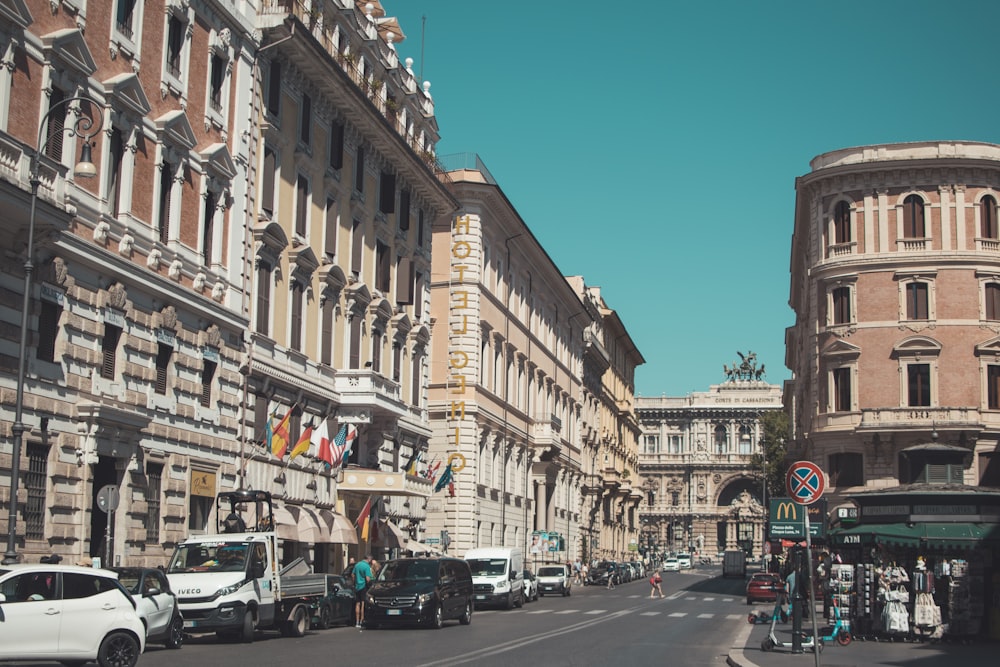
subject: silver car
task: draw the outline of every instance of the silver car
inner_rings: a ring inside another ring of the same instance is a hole
[[[117,567],[109,569],[118,573],[120,582],[132,596],[136,603],[136,609],[146,628],[147,643],[161,643],[171,649],[178,649],[182,646],[184,639],[183,619],[180,612],[176,597],[171,590],[165,573],[157,568],[135,567]]]

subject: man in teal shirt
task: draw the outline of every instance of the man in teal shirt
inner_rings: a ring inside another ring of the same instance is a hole
[[[356,612],[356,628],[362,628],[364,622],[365,600],[366,590],[372,577],[372,573],[370,565],[371,555],[369,554],[355,565],[353,572],[355,580]]]

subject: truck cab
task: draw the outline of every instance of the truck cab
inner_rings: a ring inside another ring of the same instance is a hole
[[[469,564],[472,575],[476,606],[493,604],[503,606],[509,609],[515,606],[522,607],[524,602],[524,580],[523,576],[524,564],[522,553],[519,548],[497,547],[474,548],[465,553],[465,559]]]

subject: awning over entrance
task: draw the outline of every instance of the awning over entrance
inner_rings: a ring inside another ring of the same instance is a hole
[[[319,515],[322,522],[327,526],[328,542],[336,544],[357,544],[358,540],[357,533],[354,526],[346,516],[328,510],[320,510]]]
[[[985,541],[1000,541],[1000,525],[992,524],[953,522],[955,523],[900,523],[860,525],[830,533],[833,544],[839,546],[882,544],[912,547],[926,546],[944,548],[974,548]]]
[[[408,536],[394,523],[390,521],[379,522],[378,529],[378,537],[375,543],[381,546],[389,548],[404,548],[409,540]]]
[[[296,517],[283,506],[273,506],[273,514],[275,525],[275,531],[278,538],[296,541],[298,540],[297,522]]]
[[[430,554],[438,554],[442,553],[440,549],[415,540],[408,540],[405,548],[406,550],[415,554],[421,554],[425,553]]]
[[[297,505],[282,505],[273,507],[276,533],[279,538],[306,543],[318,543],[329,542],[329,533],[319,518],[315,510]]]

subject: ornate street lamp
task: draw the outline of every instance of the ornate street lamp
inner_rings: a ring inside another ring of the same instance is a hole
[[[16,547],[17,491],[19,486],[20,460],[24,433],[28,428],[23,421],[23,416],[29,313],[31,302],[30,292],[34,267],[33,260],[35,219],[39,184],[39,159],[47,143],[54,135],[44,136],[48,127],[49,118],[55,111],[60,111],[65,115],[70,103],[93,104],[91,99],[81,96],[74,96],[62,100],[52,106],[40,120],[35,151],[29,162],[30,207],[24,276],[23,299],[21,319],[14,421],[12,425],[13,443],[11,466],[7,546],[2,563],[6,565],[19,562]],[[74,169],[75,177],[86,178],[96,176],[97,170],[92,160],[90,139],[100,131],[102,120],[98,113],[97,120],[83,113],[81,109],[71,125],[60,128],[68,136],[82,136],[83,140],[80,160]]]

